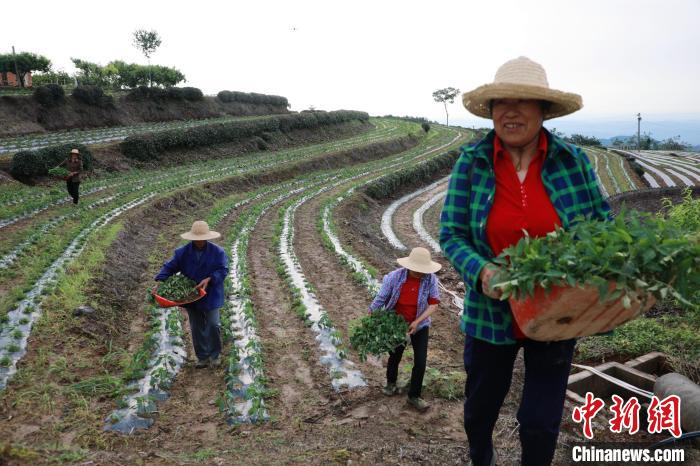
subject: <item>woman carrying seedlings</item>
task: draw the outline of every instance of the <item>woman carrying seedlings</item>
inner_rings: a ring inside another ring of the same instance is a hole
[[[502,65],[497,72],[494,81],[463,94],[463,104],[472,114],[492,120],[494,129],[474,146],[464,148],[452,172],[441,218],[440,244],[446,256],[463,278],[467,290],[461,327],[465,334],[464,365],[468,375],[465,390],[464,427],[468,437],[472,463],[477,466],[495,464],[492,434],[502,403],[509,390],[515,358],[520,347],[524,348],[525,374],[523,394],[517,415],[522,451],[521,465],[551,465],[556,446],[575,340],[541,342],[527,339],[514,322],[508,302],[499,301],[500,291],[490,287],[496,268],[491,262],[504,248],[516,244],[526,232],[533,237],[543,236],[560,225],[567,229],[578,215],[606,221],[609,217],[609,207],[601,195],[598,182],[587,156],[582,150],[565,142],[542,127],[543,121],[575,112],[583,106],[580,95],[550,89],[543,66],[521,56]]]
[[[73,204],[77,205],[79,201],[79,189],[81,178],[81,173],[83,169],[83,165],[79,149],[75,148],[71,150],[71,151],[67,159],[57,166],[64,166],[70,172],[66,181],[67,191],[73,200]]]
[[[409,332],[414,354],[414,362],[408,394],[408,403],[420,411],[428,410],[429,404],[420,397],[426,365],[430,322],[430,316],[437,310],[440,300],[437,278],[435,274],[443,266],[431,260],[430,252],[424,248],[413,248],[409,256],[397,259],[400,267],[385,276],[380,290],[370,306],[370,313],[380,308],[392,309],[409,323]],[[398,392],[396,385],[398,368],[406,345],[400,345],[390,353],[387,365],[387,384],[382,392],[390,397]]]
[[[155,277],[155,281],[162,281],[179,272],[196,283],[196,288],[203,288],[208,293],[201,299],[183,307],[187,310],[195,353],[197,358],[195,368],[203,368],[208,364],[212,367],[217,367],[221,364],[220,354],[222,347],[220,332],[220,309],[224,302],[224,281],[228,273],[228,258],[223,248],[209,241],[222,236],[217,232],[211,230],[205,221],[194,221],[190,231],[181,235],[182,238],[191,242],[175,250],[173,257],[163,265],[162,269]]]

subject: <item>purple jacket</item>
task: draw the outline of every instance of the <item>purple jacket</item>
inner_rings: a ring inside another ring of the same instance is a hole
[[[155,280],[161,281],[179,272],[197,283],[208,277],[212,277],[206,289],[207,295],[198,301],[183,307],[204,311],[208,311],[220,308],[224,302],[224,281],[228,273],[228,258],[223,248],[211,242],[207,242],[206,247],[202,253],[201,258],[197,258],[196,250],[192,242],[175,250],[173,257],[164,264],[160,272],[156,275]]]
[[[369,311],[372,312],[380,308],[390,309],[394,309],[400,295],[402,286],[407,281],[408,271],[406,268],[401,267],[384,276],[381,287],[377,295],[369,307]],[[419,289],[416,318],[420,316],[428,309],[428,298],[440,299],[437,276],[434,274],[426,274],[422,277]],[[418,326],[417,330],[427,327],[431,325],[431,318],[429,317],[421,322]]]

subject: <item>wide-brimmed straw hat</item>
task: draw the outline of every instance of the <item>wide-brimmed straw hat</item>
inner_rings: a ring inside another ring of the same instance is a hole
[[[73,148],[70,153],[73,154],[81,155],[80,154],[80,153],[79,149],[75,148]]]
[[[533,99],[546,101],[552,104],[543,113],[544,120],[566,115],[575,112],[583,107],[581,95],[550,89],[544,67],[526,57],[522,56],[505,63],[499,68],[492,83],[483,85],[469,92],[463,93],[463,103],[467,110],[473,114],[485,118],[491,118],[490,101],[494,99]]]
[[[431,260],[431,253],[426,249],[421,247],[417,247],[412,249],[408,257],[399,258],[397,261],[400,265],[415,272],[424,273],[434,273],[438,271],[442,268],[442,265]]]
[[[210,240],[220,238],[221,234],[215,231],[210,230],[208,224],[204,221],[195,221],[192,226],[190,231],[185,233],[181,234],[181,237],[186,240],[198,241],[205,240]]]

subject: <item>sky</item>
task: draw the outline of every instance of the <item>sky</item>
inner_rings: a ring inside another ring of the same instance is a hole
[[[156,29],[163,41],[151,62],[181,69],[189,84],[211,95],[223,89],[283,95],[288,98],[294,111],[310,108],[364,110],[373,115],[415,115],[445,122],[444,106],[432,100],[432,91],[449,86],[466,91],[492,81],[497,68],[507,60],[524,55],[544,65],[551,88],[582,94],[585,107],[576,114],[547,123],[568,132],[610,132],[614,135],[636,133],[636,113],[642,112],[642,132],[678,134],[673,122],[680,122],[684,139],[700,145],[700,1],[696,0],[543,0],[421,1],[357,0],[350,2],[318,1],[142,1],[122,0],[118,4],[66,0],[31,3],[35,13],[28,13],[24,2],[11,2],[3,6],[3,17],[16,19],[3,21],[0,52],[9,52],[13,44],[18,51],[31,51],[50,57],[56,69],[73,72],[71,56],[104,64],[115,59],[145,63],[145,59],[132,44],[132,32],[137,29]],[[469,126],[490,126],[490,122],[470,115],[458,99],[448,107],[452,122]],[[670,128],[660,130],[657,122],[670,122]]]

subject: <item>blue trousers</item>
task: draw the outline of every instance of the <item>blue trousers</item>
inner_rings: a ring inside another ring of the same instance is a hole
[[[186,308],[188,316],[195,354],[199,360],[205,360],[210,357],[215,358],[219,356],[222,348],[220,324],[220,309],[205,311],[194,309]]]
[[[521,466],[545,466],[551,464],[555,450],[562,416],[566,388],[576,340],[567,340],[556,342],[540,342],[527,339],[511,345],[496,345],[467,336],[465,343],[464,364],[467,377],[465,387],[464,426],[469,442],[470,455],[474,466],[490,465],[493,446],[492,435],[501,407],[510,387],[514,363],[520,347],[524,347],[525,375],[524,386],[517,418],[520,425],[519,432],[522,449]]]

